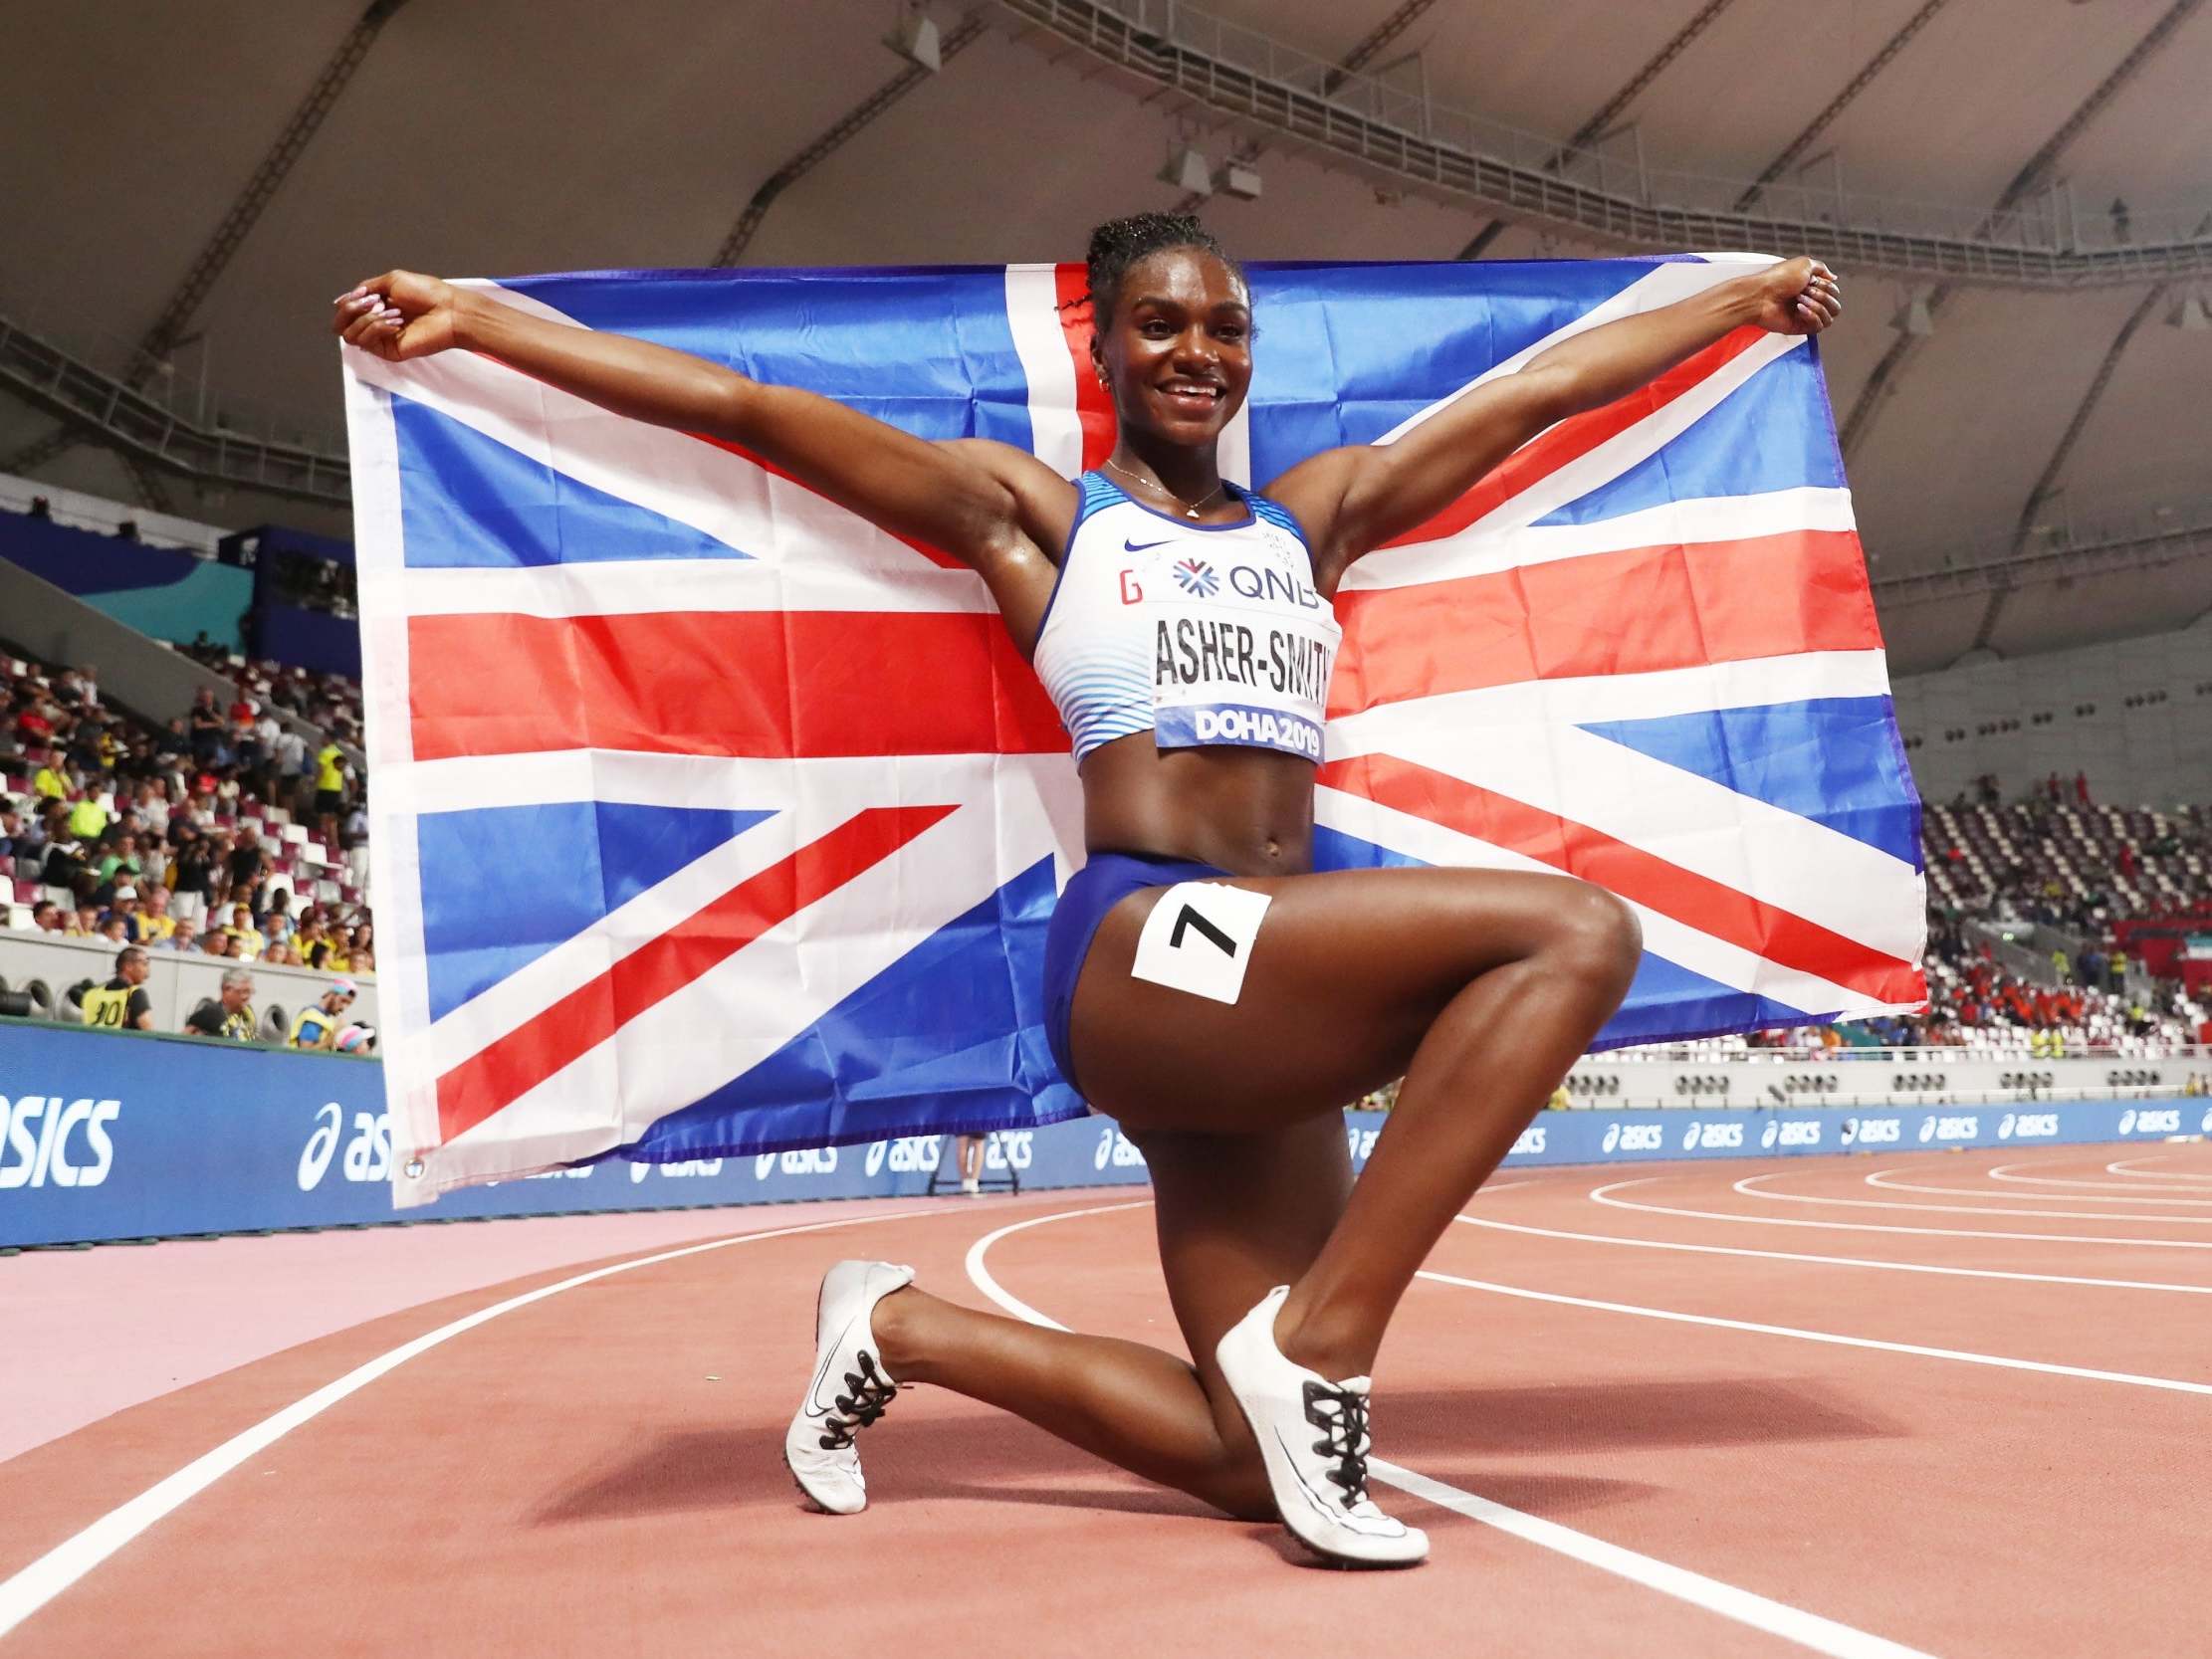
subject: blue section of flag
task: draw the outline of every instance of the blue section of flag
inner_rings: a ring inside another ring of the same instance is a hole
[[[695,1104],[661,1118],[620,1154],[658,1162],[842,1144],[905,1136],[1033,1126],[1081,1115],[1088,1108],[1056,1072],[1043,1030],[1042,959],[1044,934],[1055,897],[1052,860],[1047,857],[923,942],[826,1013],[812,1030]]]
[[[1616,478],[1567,503],[1537,522],[1544,524],[1584,524],[1682,500],[1754,495],[1801,487],[1842,489],[1846,481],[1829,414],[1815,340],[1809,340],[1766,365],[1669,444]]]
[[[636,335],[724,364],[764,383],[806,387],[930,440],[982,437],[1033,449],[1027,389],[1006,312],[1006,275],[1003,267],[849,270],[615,272],[504,279],[501,286],[537,300],[589,326]]]
[[[1250,274],[1256,329],[1250,403],[1252,482],[1262,487],[1292,466],[1327,448],[1373,441],[1509,357],[1555,332],[1651,273],[1656,260],[1615,261],[1254,266]]]
[[[424,814],[417,821],[431,1016],[436,1019],[513,973],[706,853],[773,815],[769,812],[687,809],[603,801],[558,803]]]
[[[1918,799],[1906,772],[1887,696],[1811,701],[1715,710],[1645,720],[1587,724],[1585,730],[1826,826],[1921,869]]]
[[[574,562],[750,557],[712,535],[587,485],[421,403],[396,394],[390,398],[402,482],[401,503],[404,561],[411,568],[541,566]]]
[[[1772,999],[1729,987],[1646,949],[1625,1001],[1591,1045],[1594,1052],[1659,1040],[1674,1040],[1810,1022],[1817,1017]],[[1422,861],[1327,826],[1315,825],[1315,864],[1318,869],[1430,868]]]
[[[1633,1044],[1818,1023],[1834,1016],[1832,1012],[1807,1012],[1764,996],[1731,988],[1647,949],[1623,1004],[1591,1045],[1594,1052]]]

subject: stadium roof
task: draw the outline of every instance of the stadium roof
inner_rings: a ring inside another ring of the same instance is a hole
[[[2212,15],[2202,0],[1861,0],[1805,8],[1767,0],[1027,0],[931,6],[944,67],[929,75],[886,50],[893,0],[635,0],[616,10],[564,0],[374,0],[211,1],[191,7],[20,12],[0,64],[0,147],[39,164],[9,169],[0,318],[113,372],[148,338],[171,368],[144,383],[194,414],[203,381],[235,427],[274,418],[331,441],[339,424],[336,368],[322,325],[331,295],[392,264],[460,276],[616,267],[990,262],[1077,257],[1093,221],[1183,197],[1155,176],[1174,143],[1248,162],[1263,182],[1256,201],[1215,195],[1203,214],[1246,258],[1564,258],[1665,245],[1810,247],[1846,273],[1849,314],[1823,347],[1896,666],[1925,669],[1985,645],[2009,656],[2184,624],[2212,605],[2212,478],[2205,469],[2212,330],[2169,325],[2212,288]],[[52,415],[0,397],[0,465],[127,499],[137,486],[115,455],[84,442],[59,450]],[[215,499],[168,480],[177,512],[342,529],[342,513],[239,490]]]

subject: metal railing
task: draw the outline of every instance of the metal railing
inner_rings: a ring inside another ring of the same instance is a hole
[[[176,376],[151,375],[142,389],[131,385],[132,365],[126,358],[102,361],[8,315],[0,315],[0,385],[32,405],[165,470],[207,481],[332,506],[349,506],[349,464],[342,436],[182,382]]]
[[[1273,148],[1318,149],[1365,165],[1401,185],[1480,203],[1503,214],[1615,246],[1642,249],[1751,248],[1814,252],[1848,269],[1991,286],[2069,290],[2212,276],[2212,240],[2197,232],[2203,206],[2083,214],[2063,182],[2002,211],[1850,189],[1841,176],[1756,181],[1654,165],[1637,144],[1602,140],[1578,147],[1444,104],[1422,88],[1340,70],[1328,60],[1179,0],[997,0],[1002,11],[1160,89],[1266,132]]]

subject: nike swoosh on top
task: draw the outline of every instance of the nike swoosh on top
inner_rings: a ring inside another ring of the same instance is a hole
[[[818,1406],[820,1384],[827,1374],[831,1364],[853,1322],[849,1320],[835,1341],[826,1346],[820,1364],[809,1387],[804,1412],[808,1416],[827,1416],[834,1407],[834,1396],[830,1407]]]
[[[1145,550],[1167,544],[1177,538],[1165,538],[1151,542],[1143,543],[1137,543],[1125,538],[1125,550],[1130,552]]]

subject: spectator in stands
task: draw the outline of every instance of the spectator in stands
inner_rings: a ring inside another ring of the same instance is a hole
[[[122,916],[112,911],[102,913],[94,935],[112,945],[121,946],[128,943],[127,924]]]
[[[250,1001],[255,989],[251,971],[241,967],[226,970],[222,978],[219,1000],[202,1002],[186,1019],[184,1030],[200,1035],[237,1041],[252,1041],[256,1033],[256,1017]]]
[[[112,889],[109,906],[100,919],[104,930],[111,920],[121,922],[126,939],[136,943],[134,928],[138,912],[138,898],[136,888],[125,883]]]
[[[2093,803],[2085,770],[2078,770],[2074,782],[2075,791],[2079,805],[2087,807]]]
[[[85,793],[71,803],[69,818],[70,829],[75,837],[89,846],[97,845],[107,828],[110,814],[89,788]]]
[[[339,1031],[347,1022],[343,1016],[357,996],[357,988],[351,978],[339,977],[332,981],[316,1005],[296,1016],[288,1038],[289,1045],[296,1048],[327,1049],[333,1047]]]
[[[70,936],[91,938],[98,935],[99,912],[96,907],[82,906],[76,909],[64,932]]]
[[[135,942],[154,947],[166,947],[175,943],[176,920],[168,913],[171,897],[168,887],[156,883],[150,885],[134,919],[130,934]]]
[[[101,890],[131,883],[143,875],[143,864],[138,855],[135,836],[126,832],[115,835],[108,844],[108,848],[96,867],[97,879]]]
[[[175,885],[178,895],[186,901],[182,909],[195,919],[208,913],[213,901],[212,894],[220,867],[220,854],[214,841],[201,835],[189,818],[172,824],[170,837],[175,849]]]
[[[63,936],[66,933],[61,908],[50,900],[40,900],[33,908],[32,918],[35,932]]]
[[[228,933],[218,929],[210,929],[199,935],[199,950],[208,955],[227,958],[233,956],[232,939]]]
[[[153,1024],[151,998],[142,988],[150,970],[146,951],[134,945],[126,945],[116,953],[114,977],[99,988],[86,991],[82,1000],[86,1024],[109,1029],[150,1030]]]
[[[241,902],[232,905],[229,922],[221,930],[231,940],[230,954],[242,960],[253,960],[258,956],[265,942],[254,922],[250,905]]]
[[[2123,994],[2126,988],[2128,957],[2125,949],[2114,949],[2109,958],[2109,974],[2108,987],[2111,994],[2116,995]]]
[[[203,765],[228,764],[229,756],[225,726],[211,690],[202,687],[195,695],[193,706],[186,718],[193,752]]]
[[[24,823],[22,815],[11,800],[4,807],[0,807],[0,858],[15,859],[24,831]]]
[[[33,778],[33,792],[43,799],[59,801],[68,799],[73,791],[67,772],[66,762],[58,756],[50,754],[39,766]]]
[[[45,804],[32,797],[18,816],[18,828],[12,838],[11,853],[15,860],[19,879],[35,880],[40,878],[48,842],[44,816],[37,808]]]
[[[325,840],[333,840],[335,821],[344,804],[345,776],[343,751],[335,741],[327,741],[317,756],[317,791],[315,805],[316,812],[325,822]]]
[[[227,857],[228,892],[235,898],[243,894],[249,901],[258,886],[266,867],[266,861],[258,840],[249,829],[237,834]]]

